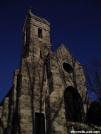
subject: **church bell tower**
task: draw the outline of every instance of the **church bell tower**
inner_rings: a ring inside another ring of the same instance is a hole
[[[47,81],[47,75],[48,71],[47,66],[47,59],[49,57],[51,44],[50,43],[50,23],[46,20],[37,16],[32,14],[31,11],[31,7],[26,18],[25,23],[23,29],[23,40],[22,53],[20,67],[20,76],[22,77],[19,77],[19,88],[20,86],[18,98],[19,98],[19,106],[20,122],[21,134],[25,134],[23,128],[26,128],[26,134],[32,134],[32,132],[39,133],[37,134],[41,134],[45,133],[45,106],[44,102],[45,96],[48,92]],[[41,125],[40,124],[40,122],[42,122]],[[22,122],[24,121],[25,123]],[[28,125],[29,123],[29,127]]]
[[[39,17],[31,13],[31,7],[25,19],[23,30],[23,37],[21,58],[20,65],[19,69],[14,71],[12,88],[9,91],[3,100],[0,104],[0,134],[8,133],[17,134],[65,134],[70,133],[71,130],[84,130],[85,126],[81,125],[81,122],[85,122],[89,101],[88,96],[86,91],[87,91],[85,83],[85,78],[82,66],[75,58],[63,43],[55,52],[51,52],[50,35],[50,23],[45,19]]]
[[[32,14],[31,11],[31,7],[26,18],[25,23],[23,29],[23,56],[33,55],[37,57],[43,56],[42,57],[46,56],[49,52],[51,44],[50,46],[50,23],[46,20],[43,18],[41,18],[37,16]]]

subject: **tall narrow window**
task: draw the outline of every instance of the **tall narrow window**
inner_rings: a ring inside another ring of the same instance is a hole
[[[42,60],[42,51],[40,49],[40,57]]]
[[[35,113],[35,134],[45,134],[45,121],[44,114],[42,113]]]
[[[26,31],[25,29],[24,38],[24,46],[26,43]]]
[[[26,30],[26,43],[28,46],[29,38],[29,27],[27,27]]]
[[[38,28],[38,37],[41,38],[42,38],[42,29]]]
[[[26,27],[24,33],[23,37],[24,41],[24,45],[28,45],[30,32],[29,29],[29,27]]]

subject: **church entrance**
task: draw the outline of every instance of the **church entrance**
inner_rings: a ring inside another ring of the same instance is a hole
[[[64,94],[64,99],[66,114],[66,119],[67,121],[78,122],[82,122],[81,111],[81,106],[82,100],[79,93],[78,92],[74,87],[70,86],[66,88]]]
[[[44,114],[42,113],[35,113],[35,134],[45,134],[45,121]]]

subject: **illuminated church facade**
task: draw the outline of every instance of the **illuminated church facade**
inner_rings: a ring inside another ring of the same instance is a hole
[[[39,17],[32,14],[31,9],[30,9],[26,17],[23,29],[23,41],[21,58],[20,65],[19,69],[15,70],[13,76],[13,84],[11,88],[3,100],[0,105],[0,134],[41,134],[67,134],[76,122],[81,123],[85,122],[87,107],[88,100],[85,83],[85,78],[82,66],[73,56],[69,51],[63,43],[55,52],[51,52],[50,35],[50,23],[45,19]]]

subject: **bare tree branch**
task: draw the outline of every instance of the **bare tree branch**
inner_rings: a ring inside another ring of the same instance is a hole
[[[88,93],[90,93],[91,100],[92,99],[94,99],[96,96],[96,100],[99,101],[101,101],[101,60],[100,60],[96,57],[95,57],[91,59],[88,64],[86,64],[84,68],[85,72],[86,82]],[[93,98],[92,98],[92,94],[94,94]]]

